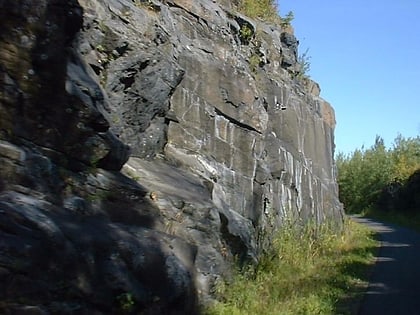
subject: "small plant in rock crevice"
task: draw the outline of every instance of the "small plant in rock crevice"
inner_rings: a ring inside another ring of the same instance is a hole
[[[132,293],[121,293],[117,298],[117,300],[121,309],[121,310],[129,312],[133,310],[135,306],[135,301]]]
[[[303,54],[299,55],[298,59],[298,63],[300,66],[300,74],[307,77],[309,76],[310,66],[311,66],[310,62],[311,56],[308,55],[309,49],[306,49],[306,50]]]
[[[254,54],[251,55],[249,59],[249,64],[250,70],[254,73],[256,73],[261,64],[262,60],[262,58],[258,55],[254,53]]]
[[[153,1],[149,0],[132,0],[135,5],[140,8],[144,8],[154,12],[158,12],[159,11],[159,7],[154,4]]]
[[[291,23],[294,18],[294,13],[291,11],[290,11],[285,15],[287,16],[281,17],[281,20],[280,25],[283,27],[287,27],[291,26]]]
[[[298,80],[305,81],[303,80],[308,79],[310,78],[309,73],[311,64],[310,63],[311,56],[308,55],[308,53],[309,49],[306,49],[306,50],[303,54],[299,55],[297,60],[298,70],[297,70],[292,73],[292,77]]]
[[[239,37],[241,41],[242,44],[247,45],[249,44],[254,34],[254,33],[251,27],[246,24],[243,24],[240,29],[239,32]]]

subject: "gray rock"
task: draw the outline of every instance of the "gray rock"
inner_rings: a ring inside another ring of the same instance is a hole
[[[319,86],[311,80],[296,79],[298,39],[277,26],[250,19],[236,12],[232,1],[186,0],[157,1],[102,0],[39,0],[36,6],[27,1],[0,3],[0,17],[5,24],[1,30],[0,95],[0,284],[1,313],[44,314],[197,314],[199,305],[211,301],[215,283],[230,274],[236,256],[242,264],[257,262],[261,254],[271,246],[272,238],[286,220],[323,222],[331,219],[340,227],[343,213],[339,202],[333,156],[335,119],[332,107],[319,96]],[[246,39],[241,31],[245,26],[252,32]]]

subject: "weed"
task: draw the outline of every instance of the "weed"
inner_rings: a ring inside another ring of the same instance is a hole
[[[249,57],[249,62],[250,68],[253,73],[256,73],[261,64],[262,60],[260,56],[256,54],[252,54],[250,58]]]
[[[124,168],[123,173],[123,174],[137,182],[140,180],[140,177],[135,171],[128,168]]]
[[[281,17],[281,21],[280,24],[282,27],[288,27],[290,26],[292,21],[294,18],[294,13],[291,11],[290,11],[285,15],[287,16]]]
[[[246,24],[243,24],[240,29],[239,33],[239,37],[241,41],[242,44],[247,45],[248,45],[252,38],[254,34],[254,33],[251,27]]]
[[[150,0],[133,0],[133,2],[136,6],[140,8],[144,8],[150,10],[154,12],[160,11],[160,8],[156,5]]]
[[[309,71],[311,68],[311,64],[310,59],[311,61],[311,56],[308,55],[309,51],[309,48],[305,50],[305,51],[303,54],[299,55],[298,59],[298,63],[300,66],[300,73],[302,76],[309,77]]]
[[[351,221],[346,221],[342,232],[338,231],[329,224],[318,226],[312,224],[306,225],[297,229],[291,226],[286,226],[278,235],[272,246],[273,250],[263,255],[257,266],[246,269],[238,270],[232,282],[221,282],[216,289],[218,296],[219,302],[206,311],[208,315],[225,314],[323,314],[341,314],[346,311],[348,305],[342,306],[338,301],[350,299],[352,301],[363,293],[361,288],[365,283],[365,270],[373,260],[373,250],[376,244],[369,230]]]
[[[135,301],[133,295],[130,293],[121,293],[117,298],[117,300],[121,309],[121,310],[130,312],[131,311],[132,311],[135,305]]]

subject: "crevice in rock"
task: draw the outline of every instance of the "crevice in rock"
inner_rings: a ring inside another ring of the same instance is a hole
[[[116,47],[115,50],[119,55],[120,56],[122,56],[127,52],[131,50],[129,47],[129,43],[123,43],[123,45]]]
[[[142,71],[150,64],[150,60],[146,60],[142,62],[141,61],[139,68],[140,73]]]
[[[128,76],[120,78],[120,82],[124,85],[124,90],[128,89],[130,87],[134,84],[135,80],[135,73],[130,73]]]
[[[169,7],[174,7],[179,9],[185,12],[193,17],[198,22],[200,22],[201,18],[200,16],[188,10],[184,7],[179,5],[176,3],[172,2],[168,2]]]
[[[253,24],[237,15],[233,17],[240,27],[239,34],[239,38],[242,45],[249,45],[255,34],[255,27]]]
[[[234,118],[226,114],[219,110],[220,109],[215,108],[215,110],[216,114],[222,116],[232,123],[242,128],[262,134],[261,132],[254,128],[253,127],[241,122]]]
[[[247,247],[239,236],[231,234],[229,230],[229,220],[224,214],[219,212],[219,216],[221,221],[221,224],[220,231],[224,240],[225,240],[229,247],[231,251],[232,255],[238,258],[240,264],[244,263],[246,259]]]

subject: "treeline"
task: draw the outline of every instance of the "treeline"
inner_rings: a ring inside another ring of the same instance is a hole
[[[394,141],[392,148],[387,149],[382,138],[377,136],[374,145],[367,149],[358,149],[347,155],[340,153],[336,156],[336,161],[338,173],[339,195],[347,213],[359,213],[366,210],[406,212],[415,212],[420,213],[420,137],[412,138],[405,138],[400,135]]]

